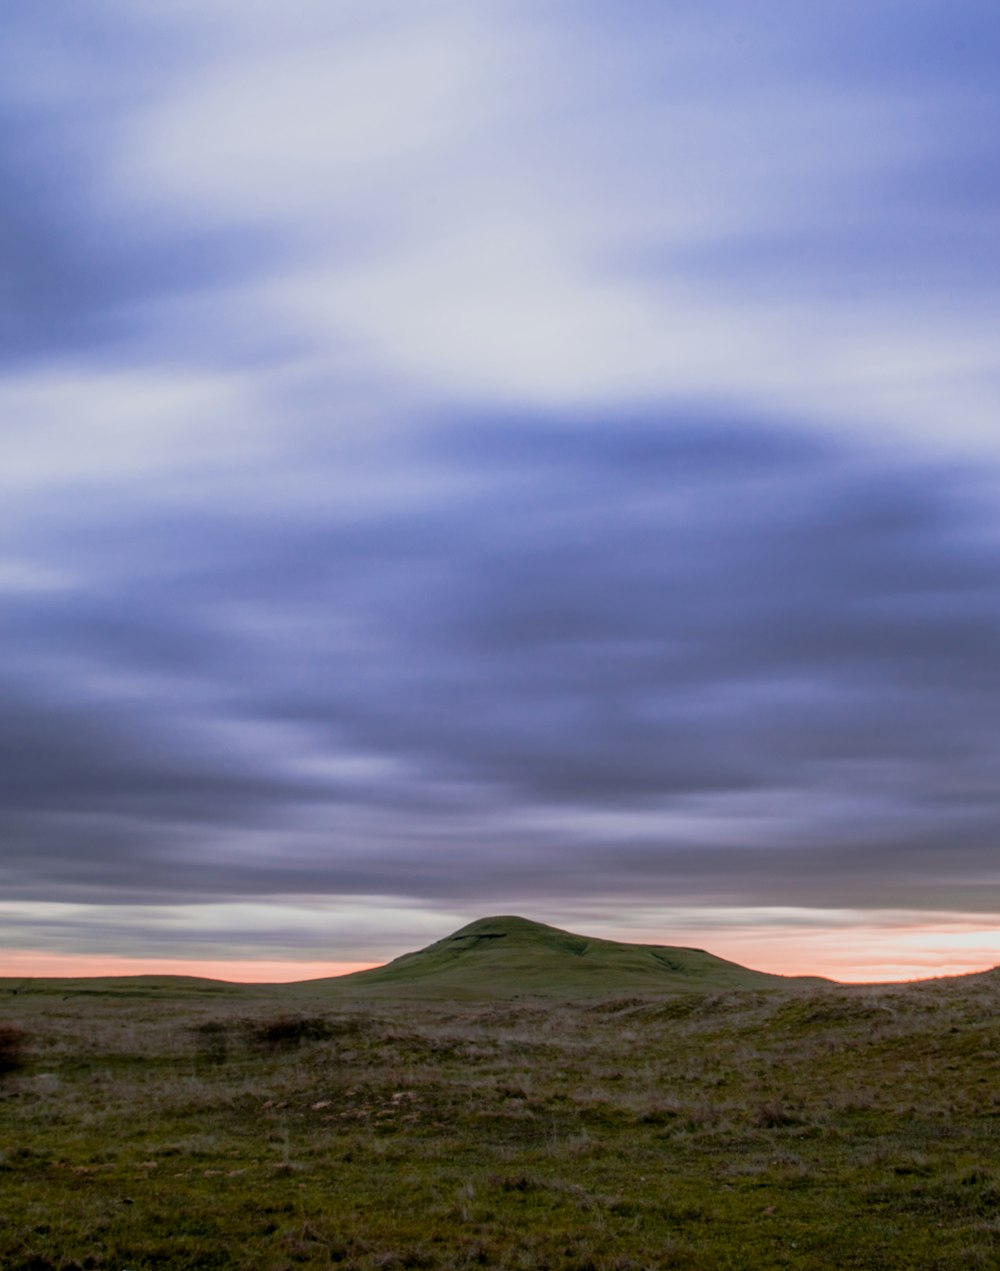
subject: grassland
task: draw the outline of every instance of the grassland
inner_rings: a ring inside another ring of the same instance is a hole
[[[569,1000],[534,998],[477,1002],[362,1000],[335,996],[325,985],[231,989],[201,981],[42,982],[0,990],[0,1018],[11,1063],[0,1077],[0,1266],[7,1269],[243,1268],[264,1271],[338,1267],[348,1271],[491,1267],[577,1271],[636,1271],[640,1268],[853,1268],[919,1271],[1000,1266],[1000,973],[949,982],[886,988],[807,987]]]

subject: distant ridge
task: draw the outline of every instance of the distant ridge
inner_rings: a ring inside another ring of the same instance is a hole
[[[818,977],[786,977],[752,970],[695,948],[625,943],[580,935],[518,916],[503,915],[479,919],[423,949],[400,956],[384,966],[309,984],[323,984],[352,995],[436,998],[501,998],[525,995],[576,997],[689,992],[824,985],[832,982]]]

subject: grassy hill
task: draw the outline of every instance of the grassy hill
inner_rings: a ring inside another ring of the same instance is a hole
[[[397,996],[448,999],[479,999],[534,995],[576,997],[772,988],[828,983],[818,978],[783,977],[749,969],[698,949],[625,943],[579,935],[514,915],[482,918],[419,951],[403,955],[384,966],[321,982],[343,993],[380,997]]]

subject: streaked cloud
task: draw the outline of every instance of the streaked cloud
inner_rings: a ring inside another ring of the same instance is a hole
[[[700,912],[799,910],[830,912],[979,915],[997,905],[996,662],[1000,622],[995,257],[1000,193],[989,155],[1000,94],[989,71],[997,26],[982,3],[889,5],[872,14],[772,0],[760,7],[540,5],[435,1],[268,5],[103,2],[14,15],[0,62],[0,171],[8,194],[0,221],[0,703],[0,887],[23,911],[18,946],[52,931],[30,905],[68,905],[59,948],[137,954],[143,938],[217,957],[260,939],[264,958],[320,952],[328,920],[339,959],[479,912],[524,908],[571,915],[599,900],[617,924],[650,899]],[[331,907],[306,916],[303,895]]]

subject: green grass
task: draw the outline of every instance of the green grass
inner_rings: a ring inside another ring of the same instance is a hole
[[[172,991],[169,980],[133,986],[38,982],[0,992],[0,1024],[26,1033],[23,1067],[0,1078],[0,1266],[6,1269],[243,1268],[264,1271],[338,1267],[351,1271],[487,1267],[560,1271],[636,1271],[640,1268],[844,1268],[925,1271],[1000,1266],[1000,974],[882,988],[790,987],[600,998],[451,1001],[354,999],[313,986]]]
[[[325,982],[338,993],[380,997],[405,995],[449,1000],[510,997],[528,994],[567,997],[638,993],[662,993],[789,986],[789,978],[751,970],[698,949],[623,943],[579,935],[513,915],[480,919],[417,953],[407,954],[382,967]],[[825,982],[815,977],[801,981],[815,985]]]

